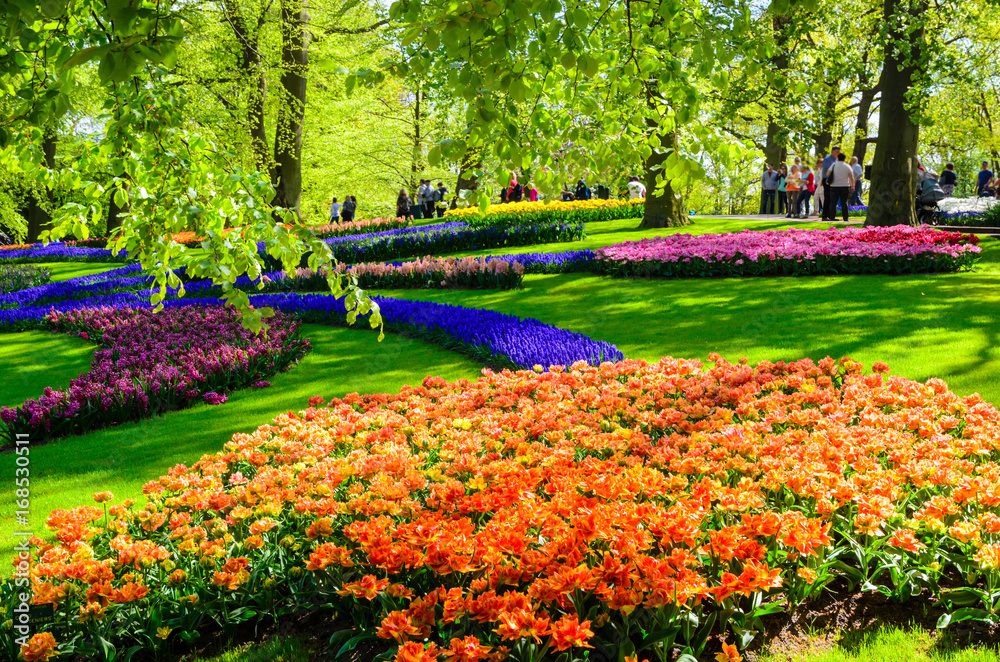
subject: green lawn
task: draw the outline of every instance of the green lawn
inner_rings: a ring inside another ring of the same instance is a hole
[[[0,382],[0,405],[9,406],[19,405],[26,399],[38,397],[46,386],[65,386],[73,379],[89,369],[95,345],[77,337],[43,331],[28,331],[20,333],[0,335],[0,363],[3,367],[3,378]]]
[[[1000,659],[1000,654],[990,648],[961,646],[948,635],[933,635],[918,628],[906,629],[884,627],[864,632],[854,631],[844,636],[834,645],[819,641],[801,646],[780,641],[777,648],[786,650],[782,652],[758,656],[757,662],[994,662]]]
[[[314,347],[298,366],[271,379],[272,388],[235,392],[222,406],[199,405],[159,417],[31,447],[31,532],[45,534],[44,521],[53,509],[89,504],[93,493],[109,489],[119,498],[140,496],[143,483],[156,478],[178,463],[191,463],[206,453],[216,452],[235,432],[250,431],[284,411],[305,409],[309,397],[320,394],[327,398],[353,392],[369,393],[396,392],[405,384],[419,384],[427,374],[451,379],[476,377],[481,367],[461,356],[420,341],[389,335],[380,344],[374,332],[306,324],[304,331]],[[5,509],[0,524],[0,559],[9,559],[14,543],[11,533],[17,529],[9,509]],[[24,342],[27,346],[36,335],[50,341],[57,352],[79,351],[80,339],[34,333]],[[5,380],[0,385],[0,402],[13,402],[27,387]],[[37,385],[65,386],[74,370],[63,365],[51,380],[37,379]],[[15,456],[11,453],[0,454],[0,476],[13,476]],[[4,480],[0,482],[0,503],[13,503],[13,481]],[[0,336],[3,348],[26,334],[7,334]],[[88,364],[84,360],[75,375],[86,369]]]
[[[586,274],[528,276],[519,291],[391,291],[384,294],[489,309],[530,317],[617,344],[627,357],[655,360],[664,355],[704,358],[713,351],[733,360],[745,355],[754,361],[849,355],[869,365],[878,359],[888,362],[895,373],[917,379],[941,376],[960,394],[979,392],[988,400],[1000,404],[1000,241],[988,239],[979,269],[975,273],[894,277],[864,276],[654,281],[612,279]],[[141,494],[141,486],[177,463],[191,463],[205,453],[217,451],[234,432],[252,430],[281,411],[302,409],[311,395],[335,396],[351,392],[393,392],[430,374],[451,378],[475,378],[480,368],[470,360],[431,345],[390,335],[380,344],[372,332],[309,325],[304,328],[315,348],[297,367],[272,379],[271,389],[238,391],[221,407],[200,406],[148,420],[32,448],[32,531],[44,533],[44,519],[52,509],[88,503],[93,492],[110,489],[118,499]],[[0,403],[12,404],[39,394],[44,386],[62,387],[87,367],[92,345],[76,338],[33,332],[0,336],[0,359],[6,379],[0,381]],[[969,662],[1000,659],[992,653],[944,648],[922,631],[886,630],[870,636],[847,635],[838,647],[762,659],[814,662],[951,660]],[[700,233],[789,227],[785,223],[703,219],[686,228],[642,231],[634,220],[590,224],[584,241],[465,253],[488,254],[574,250],[674,232]],[[309,660],[308,645],[293,637],[230,650],[217,661]],[[117,264],[58,263],[50,265],[58,280],[114,268]],[[0,560],[8,558],[14,525],[7,510],[0,521]],[[13,455],[0,453],[0,473],[13,476]],[[11,481],[0,481],[0,500],[12,502]]]
[[[125,264],[114,262],[102,262],[98,263],[90,262],[53,262],[49,263],[32,263],[30,266],[40,267],[49,269],[52,275],[52,281],[62,281],[81,276],[89,275],[122,267]]]

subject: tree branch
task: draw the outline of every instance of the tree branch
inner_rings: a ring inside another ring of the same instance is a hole
[[[321,31],[329,35],[337,34],[338,35],[354,35],[372,32],[390,23],[389,19],[383,19],[369,26],[358,28],[347,28],[338,26],[322,27],[318,27]]]

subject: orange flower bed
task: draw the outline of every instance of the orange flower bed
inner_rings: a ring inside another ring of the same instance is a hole
[[[751,365],[664,359],[655,364],[631,361],[545,372],[487,373],[475,382],[432,379],[394,395],[350,396],[279,417],[251,434],[236,434],[223,450],[146,485],[149,503],[142,508],[100,492],[96,506],[53,512],[48,522],[59,542],[42,544],[32,571],[36,603],[56,604],[52,633],[62,653],[88,654],[100,635],[151,649],[191,635],[205,617],[230,624],[255,613],[283,614],[329,606],[367,633],[398,645],[397,660],[583,660],[587,650],[632,659],[668,659],[676,648],[696,657],[711,649],[731,661],[761,628],[760,618],[814,596],[836,579],[903,599],[916,595],[966,607],[953,613],[958,618],[992,618],[1000,563],[1000,412],[976,396],[958,397],[936,378],[924,384],[889,375],[881,363],[868,375],[851,359]]]

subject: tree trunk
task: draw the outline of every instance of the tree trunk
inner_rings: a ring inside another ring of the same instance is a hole
[[[106,229],[105,236],[110,237],[114,231],[120,228],[122,224],[122,215],[127,212],[127,203],[124,208],[120,208],[115,201],[115,193],[116,189],[112,187],[109,203],[106,224]],[[128,187],[123,184],[123,188],[127,191]]]
[[[475,191],[479,188],[479,178],[476,173],[482,170],[483,166],[482,152],[482,148],[477,148],[467,147],[461,163],[461,168],[456,185],[456,192],[451,201],[451,208],[456,208],[459,197],[459,193],[464,190]]]
[[[28,195],[26,216],[27,222],[27,243],[33,243],[37,242],[42,231],[49,229],[51,217],[42,206],[40,201],[33,192]],[[57,135],[53,129],[49,128],[45,133],[43,140],[42,148],[45,165],[49,170],[55,170],[55,157],[57,142]],[[48,196],[47,192],[37,194]]]
[[[855,137],[854,144],[851,155],[858,157],[859,163],[863,166],[865,162],[867,147],[870,141],[868,138],[868,127],[872,106],[875,98],[878,93],[878,87],[870,89],[862,89],[858,109],[855,131]]]
[[[787,149],[785,142],[787,135],[773,119],[769,119],[764,154],[766,163],[771,164],[776,171],[787,159]]]
[[[255,40],[253,49],[247,47],[244,51],[244,60],[251,59],[245,65],[246,69],[255,71],[255,89],[250,93],[247,110],[252,149],[256,166],[259,172],[269,174],[273,183],[275,176],[273,164],[267,148],[268,140],[265,122],[265,105],[267,90],[267,84],[264,76],[262,64]]]
[[[301,161],[302,139],[302,128],[305,108],[307,84],[308,54],[310,38],[308,27],[310,17],[308,11],[308,0],[282,0],[281,6],[282,20],[282,75],[280,79],[283,95],[279,110],[275,140],[275,150],[274,159],[277,165],[277,175],[275,204],[299,213],[302,185],[302,166]]]
[[[423,117],[421,111],[422,88],[418,85],[416,89],[413,108],[413,131],[410,137],[412,138],[410,179],[407,183],[407,188],[413,192],[417,189],[419,180],[423,178],[421,175],[424,167],[423,163],[422,138],[421,130]]]
[[[815,138],[816,157],[821,158],[829,153],[833,137],[832,131],[836,120],[836,105],[839,92],[839,82],[837,86],[831,85],[820,112],[820,126]]]
[[[677,227],[691,224],[680,196],[674,191],[669,180],[665,182],[662,188],[658,188],[657,180],[662,167],[669,155],[676,150],[675,133],[660,135],[660,149],[654,150],[645,163],[645,184],[647,189],[643,220],[639,227],[647,229],[652,228]]]
[[[271,156],[268,151],[268,142],[265,123],[265,106],[267,87],[260,50],[259,36],[266,14],[260,17],[255,29],[248,28],[245,20],[235,0],[225,0],[224,9],[228,23],[242,49],[239,65],[244,80],[250,88],[247,104],[247,124],[255,166],[260,172],[269,174],[273,185],[275,181],[275,173]]]
[[[884,0],[884,17],[887,25],[891,26],[883,67],[879,133],[873,163],[871,187],[866,225],[888,226],[902,224],[913,225],[917,223],[914,203],[917,180],[916,154],[919,137],[918,125],[907,106],[907,95],[912,87],[921,53],[924,31],[922,27],[909,27],[926,7],[925,3],[911,0]],[[901,12],[903,20],[897,17]]]
[[[787,44],[791,19],[789,15],[779,14],[772,17],[772,29],[775,42],[776,52],[771,59],[771,70],[775,72],[780,82],[776,89],[776,95],[773,105],[768,108],[768,119],[767,134],[764,153],[766,162],[771,164],[776,171],[787,159],[787,129],[777,124],[777,116],[773,110],[777,106],[780,115],[784,116],[788,110],[785,101],[784,77],[789,67],[789,58],[787,50]]]

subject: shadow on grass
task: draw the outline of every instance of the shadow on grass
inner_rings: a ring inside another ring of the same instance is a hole
[[[66,388],[70,381],[88,370],[96,346],[91,342],[72,336],[41,331],[26,331],[21,333],[0,334],[0,363],[3,367],[0,383],[0,405],[9,406],[20,405],[24,400],[41,396],[45,387]]]

